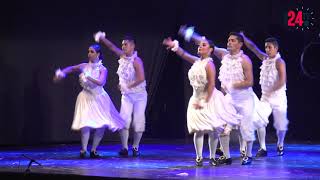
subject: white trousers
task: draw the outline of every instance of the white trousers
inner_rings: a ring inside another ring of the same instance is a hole
[[[288,122],[287,115],[287,99],[285,91],[281,91],[276,93],[266,94],[263,93],[261,97],[261,101],[269,103],[272,109],[273,118],[274,120],[274,124],[273,124],[276,130],[281,131],[286,131],[288,128],[289,120]]]
[[[135,132],[144,132],[145,130],[145,111],[147,103],[147,91],[139,93],[135,93],[123,94],[121,100],[120,116],[125,120],[125,128],[129,130],[131,123]]]
[[[237,111],[242,117],[240,123],[240,131],[242,138],[246,141],[254,141],[255,139],[254,130],[254,126],[253,122],[254,118],[254,110],[255,106],[254,99],[254,94],[251,88],[250,89],[244,90],[240,90],[235,93],[227,94],[226,97],[227,95],[226,99],[231,97],[231,102],[234,106]]]

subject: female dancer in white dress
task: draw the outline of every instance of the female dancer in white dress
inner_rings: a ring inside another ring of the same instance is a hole
[[[253,83],[253,77],[252,64],[250,58],[244,54],[241,48],[244,42],[242,36],[238,33],[231,32],[228,38],[227,49],[216,47],[214,47],[214,55],[221,59],[221,65],[218,78],[221,82],[221,86],[223,90],[227,93],[226,98],[230,100],[237,112],[242,115],[240,126],[240,149],[243,150],[246,148],[241,164],[243,165],[247,165],[252,163],[252,151],[253,141],[255,140],[254,131],[254,125],[255,113],[256,115],[254,100],[256,96],[252,89]],[[197,43],[201,40],[201,36],[193,31],[193,28],[187,28],[183,26],[179,29],[179,34],[183,35],[187,41],[191,39]],[[221,137],[220,139],[221,145],[229,141],[229,135],[223,137]],[[227,159],[219,162],[219,163],[224,163],[229,164],[228,157]],[[226,157],[231,155],[227,152]]]
[[[90,153],[90,158],[98,158],[100,157],[96,150],[103,136],[106,126],[112,131],[116,131],[124,128],[125,123],[114,106],[109,96],[106,92],[103,87],[105,85],[107,77],[107,69],[102,64],[100,46],[96,44],[89,47],[88,52],[88,58],[89,62],[67,67],[62,70],[58,69],[54,77],[54,81],[58,81],[66,77],[67,74],[74,72],[82,72],[79,76],[79,80],[83,90],[79,94],[76,101],[73,123],[72,124],[72,130],[81,130],[81,136],[82,148],[80,152],[80,157],[82,158],[86,157],[87,147],[90,135],[90,130],[95,129],[92,147]]]
[[[217,163],[215,156],[219,135],[222,131],[226,131],[223,133],[228,133],[231,129],[226,128],[227,123],[233,125],[237,125],[241,116],[236,114],[236,110],[230,105],[224,101],[223,95],[219,90],[215,89],[215,85],[216,69],[210,56],[213,51],[213,46],[204,38],[200,43],[198,49],[198,53],[200,57],[193,56],[178,46],[178,41],[172,41],[171,38],[167,38],[162,42],[165,45],[183,59],[193,64],[188,73],[190,83],[193,88],[193,94],[189,101],[187,112],[187,124],[189,133],[194,133],[194,142],[196,154],[196,166],[203,166],[203,155],[202,157],[204,133],[207,133],[209,137],[208,141],[210,150],[210,164],[216,167]]]
[[[120,135],[122,144],[122,148],[119,152],[119,155],[126,157],[128,156],[128,146],[129,130],[132,123],[134,132],[133,135],[133,140],[132,151],[133,157],[138,157],[140,154],[139,150],[139,146],[143,133],[145,130],[145,111],[147,103],[147,97],[146,84],[144,72],[143,61],[137,56],[137,52],[135,50],[135,41],[132,37],[128,36],[125,37],[122,42],[122,49],[119,48],[109,40],[105,37],[105,33],[99,32],[94,35],[96,42],[100,42],[102,43],[118,56],[120,57],[119,61],[119,65],[117,73],[119,77],[119,85],[122,96],[121,100],[121,104],[120,115],[126,122],[125,128],[120,131]]]

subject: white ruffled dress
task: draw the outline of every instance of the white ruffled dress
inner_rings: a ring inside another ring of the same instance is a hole
[[[211,98],[208,103],[204,103],[207,96],[207,89],[206,91],[208,81],[207,80],[206,66],[208,62],[213,60],[211,58],[201,59],[199,58],[192,66],[188,73],[190,83],[193,88],[193,94],[189,101],[187,112],[187,124],[189,133],[200,131],[208,132],[209,131],[217,131],[219,134],[225,128],[226,124],[237,125],[241,116],[237,114],[233,106],[225,101],[223,94],[218,90],[214,88]],[[201,109],[195,109],[193,104],[200,102],[204,107]]]
[[[86,79],[83,73],[89,74],[90,77],[97,79],[100,75],[100,70],[105,68],[100,61],[97,63],[87,63],[82,70],[82,72],[79,76],[80,85],[84,88],[79,94],[76,101],[74,116],[72,127],[73,130],[79,130],[84,127],[96,128],[100,128],[105,127],[109,129],[113,132],[123,128],[125,124],[124,120],[120,117],[119,113],[115,107],[106,91],[104,90],[103,86],[99,86]]]

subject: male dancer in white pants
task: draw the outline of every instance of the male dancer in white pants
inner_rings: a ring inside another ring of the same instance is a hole
[[[129,130],[132,123],[134,132],[133,143],[132,148],[133,156],[136,157],[140,155],[139,151],[139,147],[140,141],[145,130],[145,111],[147,103],[146,81],[145,80],[144,69],[142,60],[137,56],[137,52],[135,50],[135,41],[132,37],[128,36],[125,37],[122,42],[122,50],[116,46],[109,40],[105,36],[105,32],[99,32],[94,35],[96,41],[102,43],[117,55],[121,58],[117,61],[119,62],[119,66],[117,72],[119,76],[119,87],[122,94],[120,114],[122,118],[126,121],[126,125],[124,129],[120,130],[120,135],[122,144],[122,148],[119,152],[119,155],[126,157],[128,156],[128,146]]]
[[[279,45],[277,39],[273,38],[269,38],[265,40],[265,53],[260,50],[253,42],[242,33],[241,33],[244,38],[245,45],[262,61],[260,76],[260,83],[262,92],[261,101],[264,102],[269,103],[272,109],[273,116],[274,122],[274,126],[277,132],[277,154],[281,157],[284,153],[284,141],[289,122],[287,118],[287,107],[286,84],[286,68],[285,61],[281,57],[278,51],[279,49]],[[261,157],[267,156],[267,152],[265,140],[266,134],[266,128],[265,126],[258,129],[257,132],[260,144],[260,148],[256,156]]]

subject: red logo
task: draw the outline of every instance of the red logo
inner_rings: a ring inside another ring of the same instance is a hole
[[[293,28],[302,31],[311,29],[314,25],[315,22],[314,13],[310,8],[305,8],[302,6],[299,8],[288,10],[287,15],[287,25],[289,28]]]

